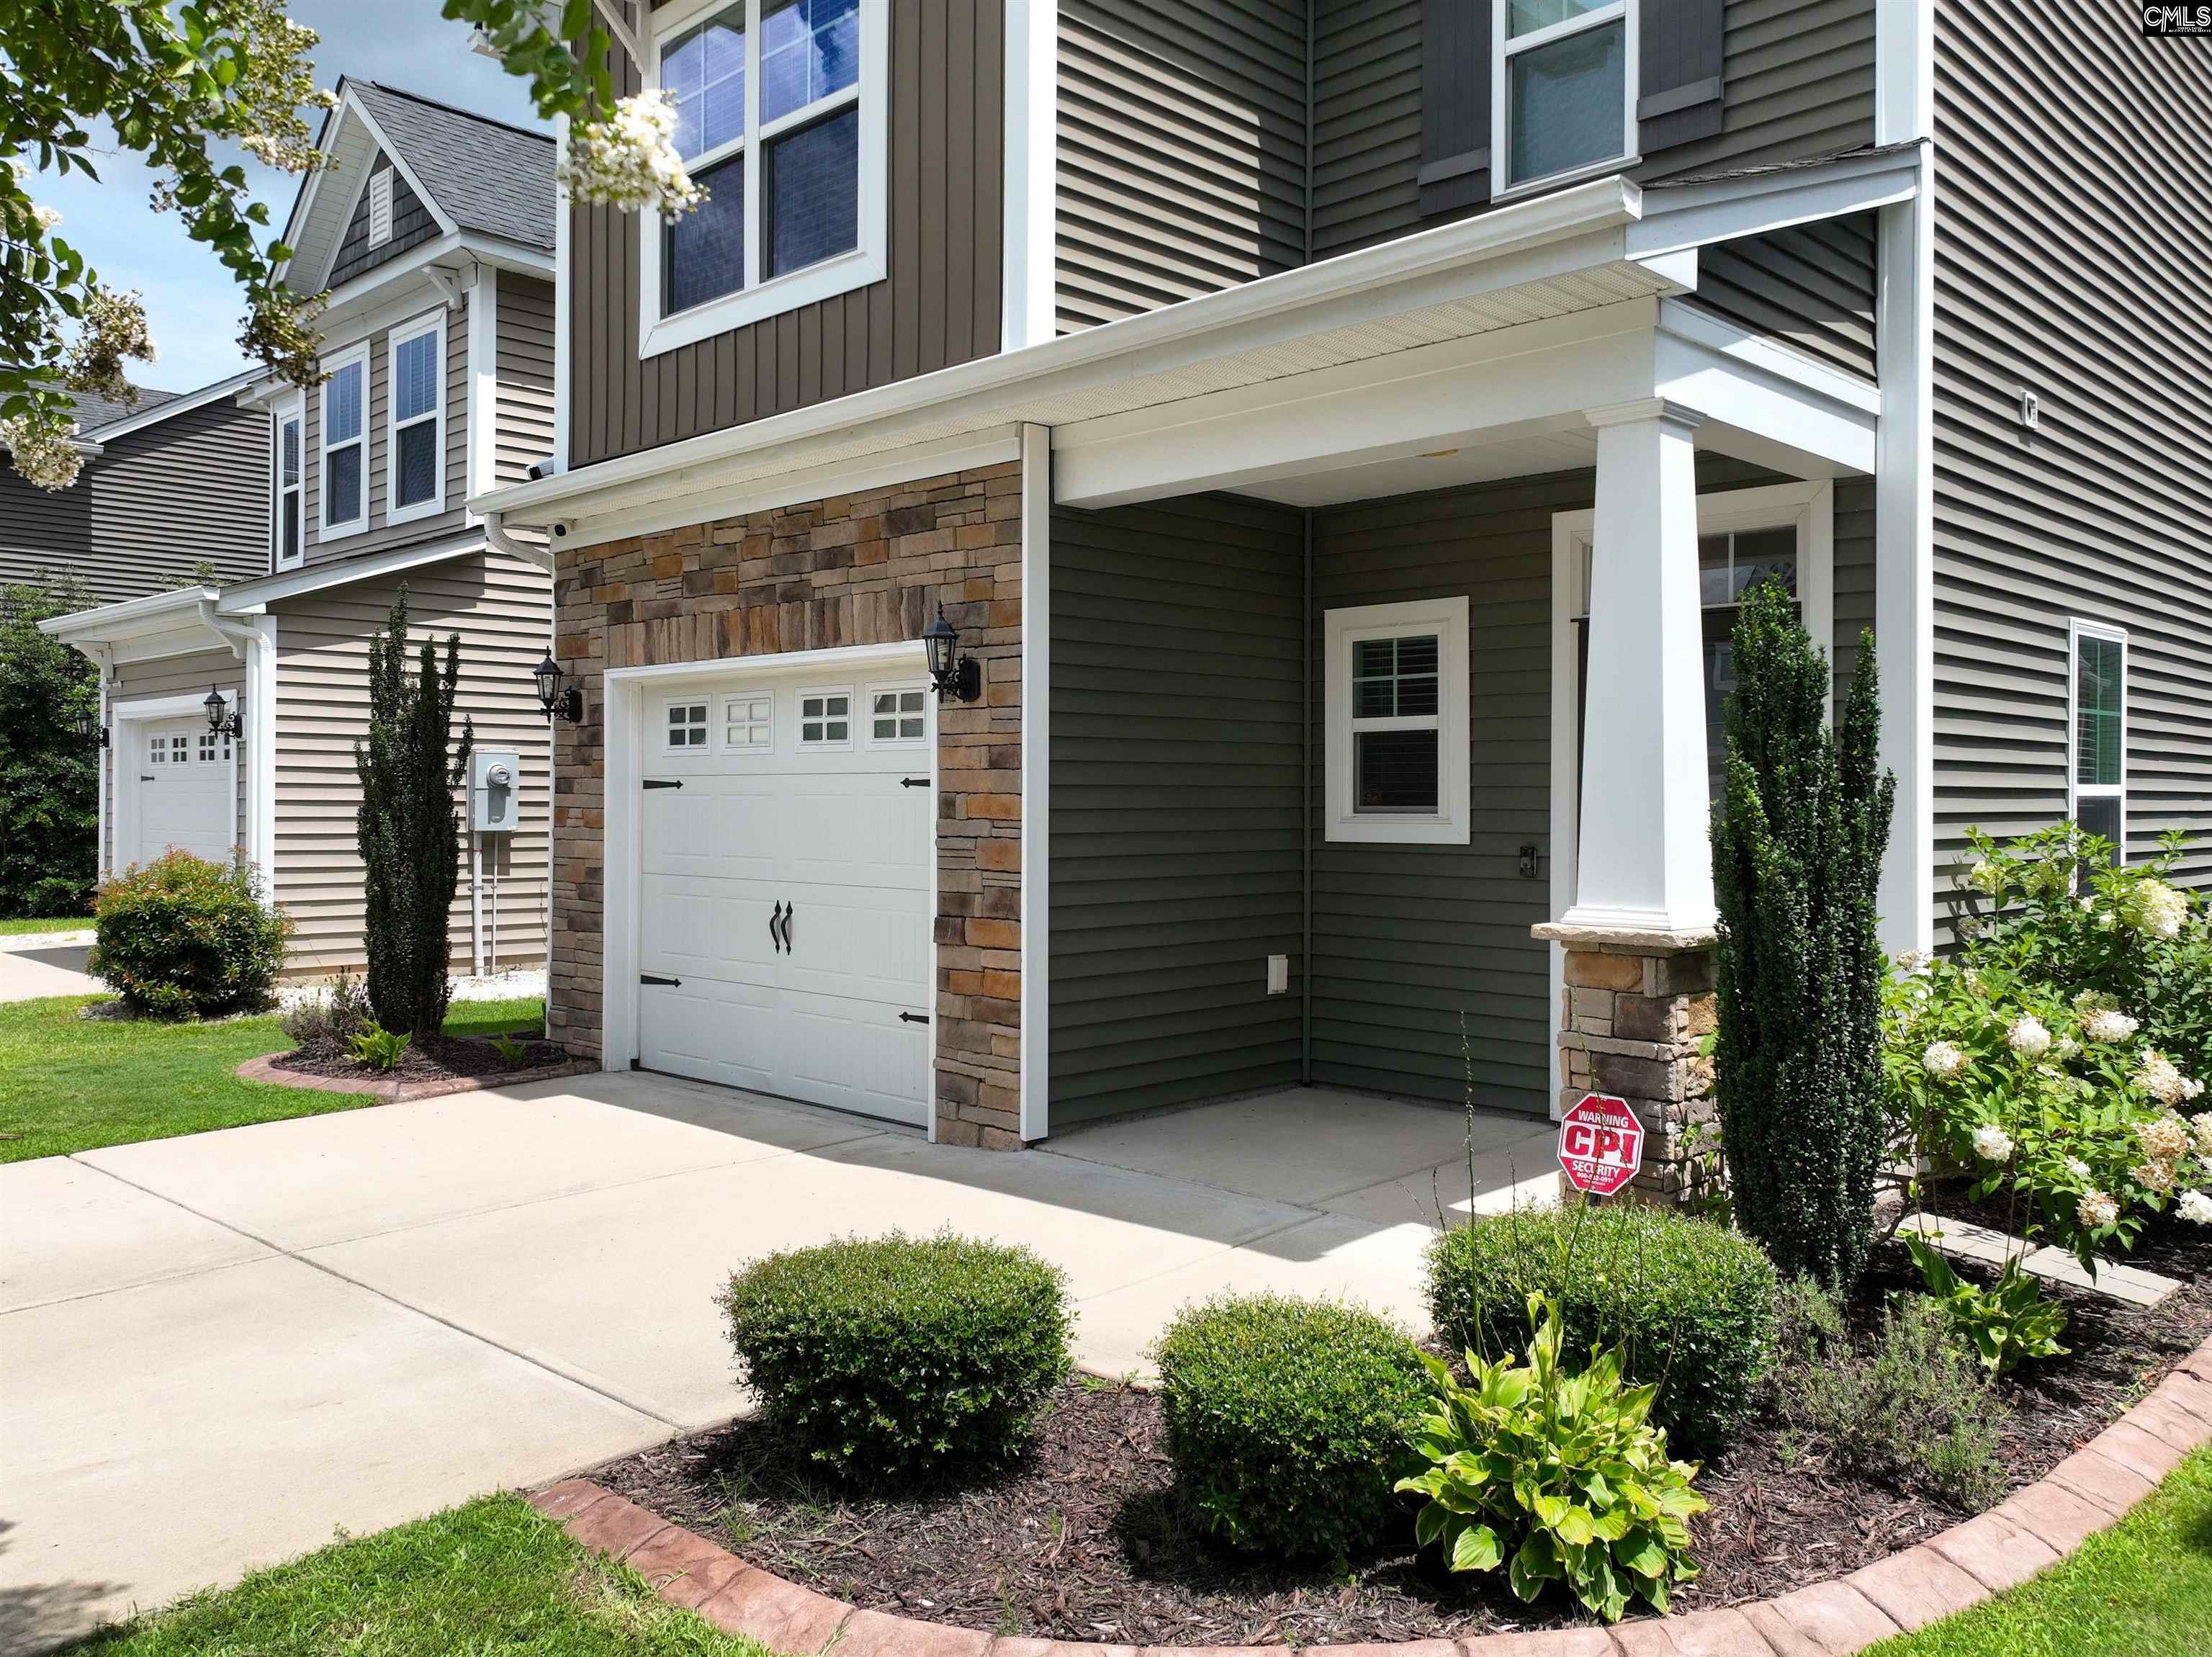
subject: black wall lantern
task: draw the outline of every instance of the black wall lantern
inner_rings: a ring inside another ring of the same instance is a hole
[[[580,686],[571,685],[562,687],[563,671],[548,651],[532,673],[540,707],[549,721],[559,719],[574,723],[581,722],[584,711],[583,694]]]
[[[80,711],[75,720],[76,733],[80,740],[105,749],[110,746],[110,732],[107,725],[95,722],[94,716],[89,711]]]
[[[207,710],[210,730],[216,734],[238,738],[242,735],[243,695],[241,691],[234,703],[226,699],[220,688],[212,686],[204,705]]]
[[[926,646],[932,681],[941,702],[972,703],[981,695],[980,663],[975,658],[958,654],[957,632],[948,620],[940,600],[934,619],[926,627],[921,637]]]

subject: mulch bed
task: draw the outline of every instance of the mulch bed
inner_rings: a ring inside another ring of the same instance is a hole
[[[511,1068],[488,1040],[441,1036],[416,1036],[404,1051],[396,1067],[389,1071],[371,1071],[356,1060],[343,1044],[333,1040],[312,1043],[267,1060],[270,1070],[310,1077],[360,1081],[396,1081],[401,1085],[493,1078],[567,1063],[571,1057],[556,1043],[537,1039],[524,1039],[525,1054]]]
[[[1174,1490],[1158,1398],[1124,1386],[1077,1380],[1059,1393],[1027,1458],[994,1481],[893,1498],[856,1495],[820,1477],[757,1422],[744,1422],[668,1442],[597,1471],[598,1483],[779,1575],[861,1607],[1006,1635],[1137,1645],[1311,1645],[1472,1635],[1580,1620],[1563,1595],[1527,1607],[1511,1595],[1499,1572],[1455,1579],[1404,1544],[1351,1562],[1347,1571],[1255,1563],[1222,1551],[1191,1521]],[[1778,1455],[1775,1422],[1756,1422],[1699,1478],[1713,1509],[1695,1524],[1700,1579],[1675,1595],[1676,1610],[1709,1609],[1764,1599],[1853,1570],[1943,1532],[1969,1516],[1923,1496],[1834,1473],[1813,1457]],[[2131,1404],[2212,1330],[2212,1232],[2168,1219],[2148,1230],[2131,1258],[2185,1284],[2165,1307],[2144,1312],[2061,1285],[2051,1289],[2069,1307],[2071,1355],[2038,1365],[2000,1384],[2014,1412],[2003,1441],[2008,1489],[2033,1483]],[[1920,1286],[1904,1249],[1884,1245],[1851,1309],[1855,1322],[1871,1325],[1889,1294]]]

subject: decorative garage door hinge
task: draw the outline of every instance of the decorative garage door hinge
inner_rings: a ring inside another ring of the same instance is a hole
[[[684,785],[681,780],[647,778],[643,780],[642,786],[646,790],[673,789],[679,789]]]
[[[930,779],[927,777],[908,777],[901,779],[900,786],[903,789],[929,786]]]
[[[681,979],[675,978],[647,973],[641,973],[640,983],[644,985],[667,986],[680,986]]]
[[[929,1016],[902,1011],[898,1016],[900,1021],[914,1024],[927,1025],[931,1021]]]

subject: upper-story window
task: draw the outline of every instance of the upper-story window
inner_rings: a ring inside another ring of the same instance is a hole
[[[276,568],[296,566],[301,559],[303,539],[304,454],[303,450],[304,400],[296,395],[277,405],[274,411],[272,549]]]
[[[398,523],[443,510],[443,444],[444,312],[441,308],[428,318],[393,329],[388,345],[389,417],[386,523]]]
[[[667,224],[643,226],[641,353],[652,355],[882,279],[886,271],[885,73],[890,10],[885,0],[680,0],[659,10],[649,70],[677,105],[678,150],[709,199],[697,210]]]
[[[322,509],[319,539],[328,541],[365,530],[368,515],[366,412],[368,350],[364,344],[325,357],[325,377],[320,391],[320,479]]]
[[[1635,129],[1635,0],[1498,0],[1493,8],[1492,154],[1504,159],[1503,189],[1609,170],[1630,157]]]

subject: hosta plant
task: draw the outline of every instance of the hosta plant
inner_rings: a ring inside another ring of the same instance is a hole
[[[1624,1384],[1618,1353],[1599,1354],[1581,1373],[1570,1374],[1562,1357],[1564,1321],[1557,1301],[1531,1296],[1527,1307],[1533,1329],[1526,1363],[1466,1355],[1469,1380],[1462,1386],[1441,1362],[1425,1360],[1437,1392],[1413,1441],[1431,1465],[1397,1488],[1428,1498],[1416,1521],[1420,1544],[1437,1544],[1454,1571],[1488,1571],[1505,1563],[1510,1587],[1521,1599],[1532,1602],[1555,1581],[1608,1623],[1620,1620],[1634,1596],[1665,1612],[1672,1585],[1694,1579],[1687,1520],[1710,1505],[1692,1488],[1697,1465],[1669,1459],[1666,1433],[1647,1421],[1656,1388]]]
[[[1953,1331],[1972,1348],[1984,1368],[1993,1374],[2007,1374],[2024,1360],[2063,1355],[2070,1350],[2058,1343],[2069,1317],[2064,1307],[2045,1297],[2039,1284],[2022,1271],[2018,1255],[2007,1259],[1996,1282],[1987,1290],[1959,1278],[1943,1256],[1921,1235],[1906,1234],[1905,1241],[1931,1297],[1943,1312]]]
[[[349,1039],[349,1049],[355,1062],[370,1070],[385,1074],[395,1069],[411,1040],[410,1033],[388,1030],[373,1021]]]

